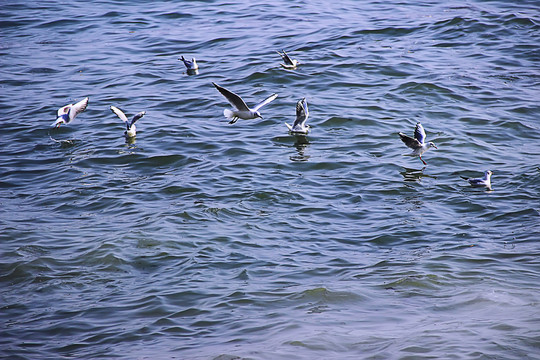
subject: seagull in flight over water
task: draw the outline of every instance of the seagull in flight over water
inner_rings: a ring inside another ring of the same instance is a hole
[[[262,118],[262,117],[258,110],[275,99],[278,95],[275,93],[271,95],[264,100],[253,108],[249,108],[241,97],[234,93],[222,87],[215,83],[212,83],[216,88],[227,100],[231,104],[233,108],[232,110],[228,109],[225,109],[224,112],[225,117],[231,120],[228,124],[233,124],[239,119],[243,119],[245,120],[258,118]]]
[[[418,122],[415,127],[414,138],[413,138],[400,132],[399,131],[399,135],[401,139],[407,146],[413,150],[411,154],[405,154],[411,156],[418,156],[425,166],[427,163],[421,158],[422,154],[426,152],[429,148],[433,147],[437,149],[436,145],[432,142],[426,143],[424,141],[426,137],[426,134],[424,129],[420,122]]]
[[[295,59],[294,60],[290,58],[286,52],[282,49],[283,54],[278,51],[276,51],[282,58],[284,62],[284,64],[281,64],[282,67],[286,69],[292,69],[290,70],[296,69],[297,65],[301,64]]]
[[[489,190],[493,190],[491,188],[491,179],[492,171],[488,170],[484,172],[484,177],[482,178],[468,178],[461,176],[464,180],[466,180],[474,187],[485,187]]]
[[[89,98],[87,97],[75,104],[69,104],[58,109],[56,121],[50,126],[57,128],[63,124],[67,124],[66,125],[70,123],[74,120],[77,115],[84,111],[87,107]]]
[[[296,119],[291,127],[287,122],[285,124],[291,133],[294,134],[307,135],[310,128],[310,126],[305,124],[309,116],[308,107],[306,97],[297,102],[296,107]]]
[[[136,136],[136,129],[135,122],[144,116],[146,112],[144,111],[138,113],[132,118],[131,123],[128,119],[124,112],[118,108],[114,106],[110,106],[111,111],[117,115],[126,125],[126,130],[124,133],[125,137],[131,138]]]

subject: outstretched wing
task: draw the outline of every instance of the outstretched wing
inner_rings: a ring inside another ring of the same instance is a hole
[[[422,147],[422,145],[418,140],[411,137],[400,132],[399,135],[402,141],[410,148],[414,150],[415,150]]]
[[[69,118],[71,122],[77,115],[86,110],[88,104],[89,98],[87,97],[73,105],[69,110]]]
[[[415,139],[421,144],[423,144],[426,137],[426,134],[424,129],[420,122],[419,121],[416,125],[414,135]]]
[[[282,58],[285,64],[293,66],[294,64],[293,62],[286,52],[282,48],[283,53],[280,53],[278,50],[277,52]]]
[[[293,127],[304,124],[307,119],[309,115],[309,113],[306,99],[304,97],[303,99],[298,101],[296,107],[296,119],[293,125]]]
[[[126,116],[123,111],[118,108],[114,106],[110,106],[111,111],[117,115],[122,121],[127,123],[128,122],[128,118]]]
[[[253,110],[256,111],[257,111],[265,105],[271,102],[272,101],[277,98],[278,94],[274,93],[261,102],[255,106]]]
[[[144,116],[146,112],[144,111],[137,113],[133,118],[131,121],[130,126],[130,127],[134,125],[136,121],[143,117]]]
[[[231,105],[239,111],[249,111],[248,107],[241,97],[234,93],[216,84],[217,83],[212,83],[216,88],[227,100]]]

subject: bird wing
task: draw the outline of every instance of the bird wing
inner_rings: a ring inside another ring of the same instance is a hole
[[[134,125],[136,121],[143,117],[144,116],[146,112],[144,111],[137,113],[132,119],[130,125],[130,127]]]
[[[422,147],[422,145],[418,140],[411,137],[400,132],[399,135],[402,141],[410,148],[415,150],[421,147]]]
[[[295,127],[304,123],[307,119],[309,115],[309,113],[306,99],[304,97],[303,99],[298,101],[296,107],[296,119],[293,125],[293,127]]]
[[[291,59],[285,51],[285,50],[282,49],[283,53],[278,53],[282,58],[285,63],[285,64],[290,65],[294,65],[293,61]]]
[[[128,122],[128,118],[126,116],[123,111],[118,108],[114,106],[110,106],[111,111],[117,115],[122,121],[127,123]]]
[[[181,59],[186,67],[189,68],[190,68],[192,64],[191,63],[188,59],[187,61],[182,55],[181,58]]]
[[[250,110],[246,104],[241,97],[234,93],[220,86],[215,83],[212,83],[216,88],[227,100],[231,105],[239,111],[248,111]]]
[[[57,113],[57,117],[59,117],[63,115],[68,113],[70,108],[74,105],[73,104],[69,104],[69,105],[64,106],[58,109]]]
[[[421,144],[423,144],[426,137],[426,134],[424,129],[420,122],[419,121],[416,125],[414,135],[415,139]]]
[[[89,98],[87,97],[73,105],[69,110],[69,116],[71,122],[77,115],[86,110],[88,104]]]
[[[277,99],[278,94],[274,93],[261,102],[255,106],[253,110],[256,111],[257,111],[265,105],[269,103],[275,99],[276,97]]]

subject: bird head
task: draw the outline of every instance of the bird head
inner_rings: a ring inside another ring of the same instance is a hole
[[[62,115],[58,117],[57,117],[56,121],[50,126],[52,127],[59,128],[62,124],[66,124],[66,123],[68,119],[68,115],[67,113]]]
[[[435,147],[433,148],[438,149],[436,145],[432,142],[429,142],[429,146],[431,147]]]

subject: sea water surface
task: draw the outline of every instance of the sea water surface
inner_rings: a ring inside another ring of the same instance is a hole
[[[537,1],[283,1],[257,3],[250,1],[0,1],[0,357],[14,359],[540,359],[540,50],[540,7]],[[274,92],[280,96],[260,110],[264,119],[242,120],[230,126],[222,111],[229,106],[212,82],[239,93],[251,107]],[[412,135],[418,121],[438,148],[424,153],[425,167],[418,158],[401,156],[409,152],[397,132]],[[294,122],[296,101],[307,97],[311,130],[308,136],[290,136],[284,123]],[[88,109],[67,126],[51,129],[59,107],[90,97]],[[113,104],[131,116],[144,110],[135,140],[126,142],[123,123],[108,109]],[[486,169],[493,171],[493,191],[472,187],[460,177],[480,177]],[[301,63],[296,70],[283,70],[277,50],[284,50]],[[179,57],[196,58],[200,67],[198,75],[189,76]]]

